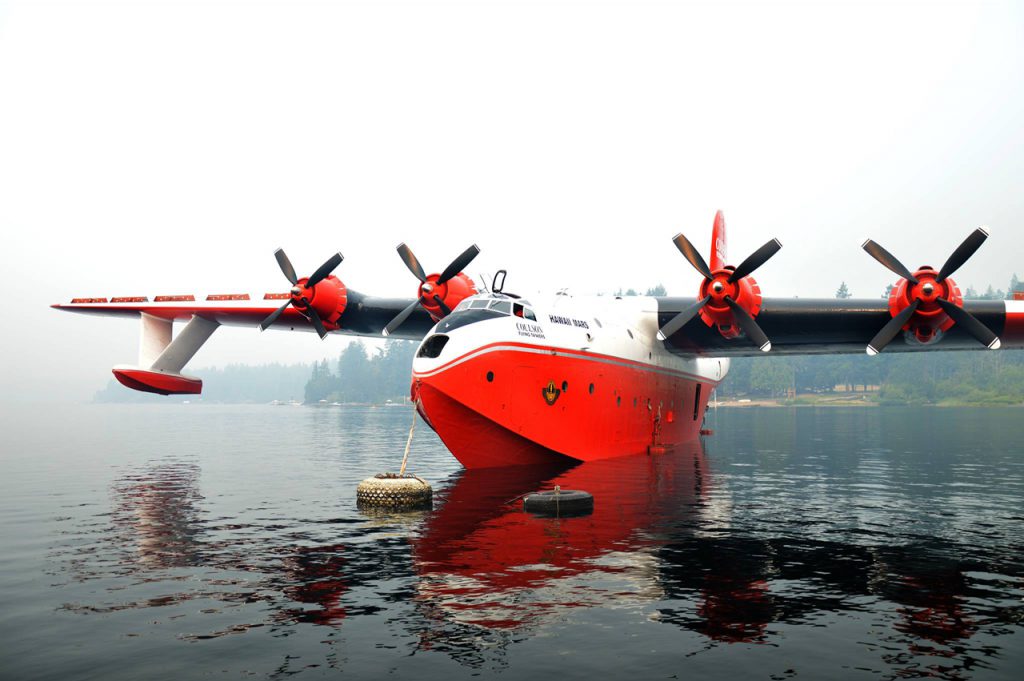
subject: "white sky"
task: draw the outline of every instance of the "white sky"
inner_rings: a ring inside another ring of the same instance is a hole
[[[19,396],[87,399],[109,379],[109,366],[137,360],[137,323],[57,313],[47,305],[77,297],[279,290],[285,285],[271,253],[283,245],[300,271],[307,274],[337,249],[347,257],[337,272],[350,287],[370,294],[412,296],[416,284],[393,250],[405,240],[434,272],[474,241],[483,249],[470,273],[510,269],[508,288],[525,293],[569,286],[581,293],[665,284],[673,295],[693,295],[699,280],[669,241],[680,230],[707,252],[714,211],[725,209],[733,263],[773,236],[786,247],[756,275],[766,296],[831,296],[843,279],[855,295],[876,296],[895,278],[859,249],[872,236],[911,266],[940,263],[975,226],[988,224],[993,236],[956,278],[961,285],[1004,287],[1012,272],[1024,273],[1024,11],[1019,3],[808,4],[466,3],[49,3],[0,4],[0,276],[9,301],[0,346],[5,391]],[[241,362],[304,361],[340,353],[343,339],[222,328],[189,367]]]

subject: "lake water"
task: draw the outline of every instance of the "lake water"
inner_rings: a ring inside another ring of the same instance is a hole
[[[399,465],[413,415],[403,408],[164,405],[9,406],[4,410],[0,489],[0,676],[4,679],[334,678],[341,672],[355,678],[597,678],[615,670],[637,678],[865,678],[1020,679],[1024,662],[1024,411],[1009,409],[722,409],[707,418],[714,435],[670,454],[585,464],[566,470],[520,469],[464,472],[422,422],[416,428],[410,467],[435,485],[434,511],[391,515],[366,514],[355,508],[355,486],[361,478]],[[522,513],[517,496],[557,484],[594,493],[595,513],[581,518],[539,518]]]

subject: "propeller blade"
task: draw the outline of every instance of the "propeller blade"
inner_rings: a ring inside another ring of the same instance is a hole
[[[680,232],[674,237],[673,241],[678,249],[693,267],[706,279],[712,279],[711,271],[705,261],[697,250],[689,240]]]
[[[284,311],[292,302],[290,298],[286,303],[269,315],[260,325],[261,331],[264,331],[272,325]]]
[[[947,314],[957,324],[961,326],[981,343],[990,349],[998,349],[1001,344],[1000,339],[985,325],[964,309],[945,299],[938,297],[937,302]]]
[[[657,336],[659,340],[664,341],[675,333],[689,322],[703,307],[711,299],[711,295],[706,297],[675,316],[658,331]]]
[[[449,264],[441,274],[438,280],[438,284],[443,284],[466,268],[469,264],[479,253],[480,249],[474,244],[461,254]]]
[[[385,327],[382,332],[384,336],[388,336],[396,330],[425,300],[421,297],[420,297],[404,309],[393,319]]]
[[[343,255],[339,252],[333,255],[318,268],[310,277],[306,285],[308,287],[313,287],[329,275],[343,260]]]
[[[295,285],[298,280],[296,273],[289,259],[281,247],[275,251],[275,257],[281,270],[291,284]]]
[[[884,266],[902,278],[916,285],[918,281],[914,276],[899,260],[885,249],[869,238],[862,246],[865,251]]]
[[[752,341],[758,346],[761,351],[766,352],[770,351],[771,347],[771,342],[752,316],[746,310],[730,297],[726,295],[725,300],[733,311],[734,317],[748,337]]]
[[[437,295],[434,295],[433,298],[436,303],[444,314],[446,316],[452,313],[450,308],[445,304],[444,300]]]
[[[413,275],[417,277],[422,282],[426,282],[426,274],[418,260],[407,245],[403,242],[398,245],[397,250],[401,258]]]
[[[747,276],[757,269],[773,256],[781,249],[782,245],[777,239],[772,239],[746,258],[735,270],[728,279],[728,283],[734,283],[740,279]]]
[[[892,341],[902,328],[909,320],[918,307],[920,301],[915,299],[910,305],[897,315],[891,318],[889,322],[875,335],[869,343],[866,349],[867,354],[871,356],[877,355],[880,352]]]
[[[307,313],[310,320],[313,324],[321,340],[322,340],[329,334],[324,326],[322,321],[314,307],[307,307]]]
[[[988,232],[983,228],[979,227],[966,238],[949,257],[940,270],[937,280],[939,282],[943,281],[961,267],[980,247],[988,237]]]

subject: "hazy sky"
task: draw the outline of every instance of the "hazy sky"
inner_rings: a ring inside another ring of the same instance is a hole
[[[119,2],[51,4],[35,1],[0,5],[0,276],[9,300],[0,343],[5,392],[26,397],[88,398],[109,379],[111,365],[137,361],[137,323],[57,313],[47,306],[77,296],[260,292],[285,288],[272,251],[282,245],[305,274],[338,249],[347,257],[337,272],[350,287],[371,294],[412,296],[416,284],[393,250],[404,239],[433,272],[474,241],[483,249],[470,273],[509,269],[508,289],[523,292],[569,287],[581,293],[664,284],[672,294],[694,295],[699,279],[669,241],[682,230],[707,254],[715,209],[725,210],[734,263],[772,236],[785,248],[756,275],[766,296],[831,296],[843,279],[855,295],[876,296],[895,278],[859,249],[866,237],[875,238],[911,266],[940,263],[975,226],[989,224],[993,236],[956,278],[961,285],[1004,287],[1012,272],[1024,273],[1024,11],[1019,3],[682,4],[548,2],[364,3]],[[239,361],[304,361],[341,352],[342,338],[221,328],[189,368]]]

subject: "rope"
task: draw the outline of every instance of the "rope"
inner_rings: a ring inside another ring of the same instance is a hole
[[[405,471],[413,437],[416,423],[416,402],[413,405],[413,419],[408,438],[400,470],[399,476],[404,476]]]

